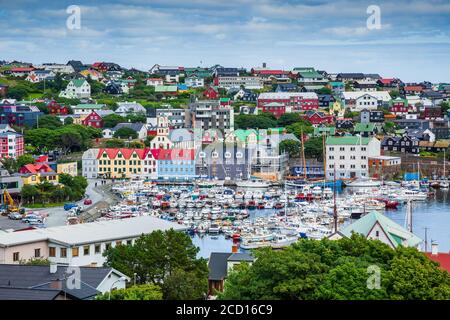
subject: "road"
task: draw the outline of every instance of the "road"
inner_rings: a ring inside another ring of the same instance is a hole
[[[86,189],[86,197],[81,200],[76,202],[80,207],[85,208],[83,203],[86,198],[90,198],[93,204],[88,206],[90,207],[101,201],[103,202],[108,195],[104,191],[99,188],[101,180],[95,179],[88,179],[88,185]],[[63,207],[55,207],[53,208],[37,209],[32,211],[44,211],[48,213],[48,216],[44,224],[48,227],[66,225],[67,210],[66,212]],[[97,183],[97,188],[95,187]]]

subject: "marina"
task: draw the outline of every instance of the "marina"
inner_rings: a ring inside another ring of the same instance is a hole
[[[130,218],[145,215],[153,216],[165,220],[175,222],[185,227],[196,245],[200,248],[199,256],[208,257],[212,251],[230,251],[234,245],[237,250],[243,252],[262,247],[283,248],[302,238],[321,239],[334,233],[336,223],[338,230],[368,213],[375,211],[383,214],[404,227],[406,218],[406,204],[410,201],[413,213],[412,229],[414,233],[424,239],[429,248],[432,242],[438,242],[443,250],[449,250],[448,227],[448,188],[432,188],[431,183],[409,182],[396,182],[358,181],[344,188],[338,183],[335,191],[331,183],[286,183],[282,185],[252,180],[233,186],[224,186],[223,181],[200,181],[192,185],[159,184],[141,180],[133,180],[115,183],[111,190],[122,199],[119,203],[101,211],[99,221]],[[70,210],[67,215],[67,224],[78,224],[78,213]]]

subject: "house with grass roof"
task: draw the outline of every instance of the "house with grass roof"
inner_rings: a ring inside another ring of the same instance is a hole
[[[422,239],[390,219],[381,213],[374,211],[367,214],[353,223],[347,226],[335,233],[329,236],[329,239],[333,240],[337,240],[345,237],[349,238],[354,233],[363,235],[365,238],[373,240],[379,240],[394,249],[398,247],[398,246],[411,247],[419,249],[422,242]]]
[[[299,68],[294,68],[292,72],[293,74],[297,76],[297,80],[299,85],[304,86],[309,86],[313,85],[320,86],[325,86],[328,82],[328,80],[321,74],[317,72],[314,68],[310,67],[303,67]]]
[[[90,98],[91,94],[91,87],[89,83],[84,79],[72,79],[68,84],[65,90],[61,91],[60,95],[58,96],[71,99]]]
[[[373,136],[381,132],[380,128],[381,127],[374,123],[357,123],[354,128],[354,134],[358,134],[362,136],[363,137],[368,137]]]

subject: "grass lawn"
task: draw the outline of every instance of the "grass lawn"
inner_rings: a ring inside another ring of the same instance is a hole
[[[59,203],[48,203],[44,204],[40,203],[29,204],[25,205],[25,208],[35,209],[40,208],[46,208],[59,207],[63,207],[65,202],[61,202]]]
[[[30,100],[34,99],[38,99],[42,97],[43,95],[43,93],[31,93],[28,95],[28,99]]]

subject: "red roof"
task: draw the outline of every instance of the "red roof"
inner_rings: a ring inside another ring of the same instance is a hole
[[[11,72],[29,72],[34,70],[34,68],[30,67],[18,67],[16,68],[11,68]]]
[[[439,263],[441,268],[445,270],[450,273],[450,253],[439,253],[435,255],[429,252],[424,253],[432,260]]]
[[[404,89],[406,91],[423,91],[423,88],[420,86],[405,86]]]
[[[156,159],[161,160],[194,160],[195,158],[195,153],[193,149],[160,149],[157,155]],[[153,149],[152,152],[153,154]]]
[[[38,164],[28,164],[20,168],[19,171],[21,173],[35,173],[43,171],[46,172],[51,172],[54,170],[49,166],[50,165],[37,163]]]
[[[394,80],[393,78],[382,78],[384,79],[380,79],[379,81],[384,84],[387,85],[387,84],[391,84]]]
[[[254,74],[269,75],[273,75],[284,74],[288,74],[288,72],[281,70],[255,70]]]
[[[48,156],[46,155],[43,155],[39,156],[36,160],[37,164],[38,163],[48,162]]]
[[[126,148],[104,148],[100,149],[98,154],[97,159],[100,159],[105,151],[108,156],[109,159],[115,159],[119,151],[122,155],[124,159],[130,159],[134,152],[135,153],[136,153],[139,158],[140,159],[144,159],[149,151],[151,149],[147,148],[142,149]]]

